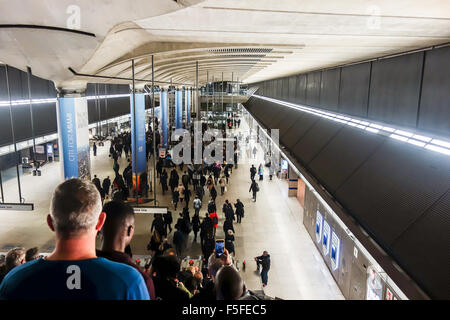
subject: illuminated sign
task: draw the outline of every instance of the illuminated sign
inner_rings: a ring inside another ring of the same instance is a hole
[[[329,225],[325,220],[323,223],[322,248],[323,250],[323,252],[325,256],[328,255],[330,246],[330,237],[331,229]]]
[[[332,269],[333,271],[337,269],[339,265],[340,247],[340,240],[334,231],[332,232],[331,243],[331,261]]]
[[[322,214],[318,211],[317,210],[316,217],[316,227],[315,229],[316,239],[318,243],[320,242],[322,235],[322,230],[323,218]]]

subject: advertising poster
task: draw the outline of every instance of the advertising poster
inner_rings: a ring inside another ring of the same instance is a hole
[[[339,238],[333,230],[331,240],[331,263],[332,269],[333,271],[337,269],[339,265],[340,245],[340,240]]]
[[[63,173],[64,179],[69,179],[78,177],[78,165],[77,144],[76,125],[75,102],[75,98],[58,98],[58,128],[60,144],[62,150],[63,160]]]
[[[322,228],[323,218],[322,214],[318,211],[316,213],[316,229],[315,227],[316,240],[319,244],[320,243],[322,235]]]
[[[86,97],[78,97],[74,99],[75,110],[76,128],[76,147],[78,158],[78,177],[81,178],[90,180],[90,152],[88,122],[88,118],[87,101]]]
[[[322,245],[323,253],[325,256],[328,255],[330,246],[330,237],[331,229],[327,221],[324,221],[323,224],[323,232]]]
[[[167,92],[163,91],[160,94],[161,117],[160,125],[161,127],[160,131],[161,133],[161,144],[163,148],[167,148],[168,146],[168,109]]]
[[[146,146],[145,123],[145,95],[142,93],[138,94],[135,94],[135,105],[133,105],[133,95],[130,95],[130,104],[132,136],[131,135],[132,153],[136,150],[136,155],[132,154],[132,159],[136,159],[136,163],[132,160],[132,172],[135,173],[140,174],[147,171],[146,162]],[[135,127],[136,132],[133,131]],[[136,148],[134,147],[136,142]]]
[[[182,127],[182,119],[183,99],[182,92],[181,90],[177,90],[175,93],[175,128],[177,129],[181,129]]]
[[[186,120],[186,128],[188,128],[190,127],[191,119],[190,103],[190,99],[191,95],[190,90],[185,90],[185,100],[186,108],[185,106],[186,114],[185,116]]]

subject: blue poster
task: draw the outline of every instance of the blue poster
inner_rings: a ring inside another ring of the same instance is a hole
[[[60,146],[62,147],[63,155],[63,159],[64,179],[78,178],[78,165],[76,120],[75,105],[75,98],[69,98],[58,98],[58,103],[60,141]]]
[[[168,113],[167,92],[161,90],[160,95],[161,116],[161,129],[162,135],[161,133],[162,142],[161,140],[162,148],[167,148],[168,146],[168,130],[167,117]]]
[[[185,101],[186,105],[186,128],[189,128],[190,126],[191,119],[190,108],[190,91],[189,89],[185,91],[186,93]]]
[[[177,129],[181,129],[182,127],[182,110],[183,106],[182,102],[183,98],[182,95],[182,91],[178,90],[176,90],[175,95],[175,128]]]
[[[132,159],[136,159],[136,164],[132,160],[132,167],[133,173],[142,174],[140,173],[146,172],[146,145],[145,122],[145,95],[143,93],[135,94],[135,107],[133,104],[133,94],[130,95],[130,100],[131,124]],[[133,154],[135,149],[136,151],[136,155]],[[136,132],[134,132],[133,128],[136,128]],[[136,141],[136,150],[134,147]]]

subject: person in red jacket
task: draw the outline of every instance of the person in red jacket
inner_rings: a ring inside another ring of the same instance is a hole
[[[212,222],[214,229],[213,228],[214,235],[215,237],[216,233],[216,230],[218,226],[218,216],[216,212],[215,211],[211,213],[210,214],[210,218]]]

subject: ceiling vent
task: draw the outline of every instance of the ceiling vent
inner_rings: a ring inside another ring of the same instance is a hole
[[[213,49],[209,50],[209,52],[221,54],[219,53],[269,53],[274,49],[270,48],[222,48],[218,49]]]

